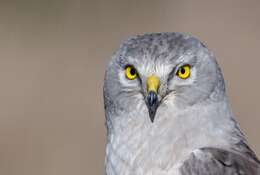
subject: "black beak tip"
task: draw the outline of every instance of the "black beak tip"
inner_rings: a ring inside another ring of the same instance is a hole
[[[150,114],[152,113],[149,114],[151,122],[153,123],[154,122],[155,114],[156,113]]]
[[[157,93],[153,91],[149,92],[149,93],[147,97],[147,104],[149,112],[149,116],[152,123],[154,122],[154,120],[156,112],[158,105],[158,100]]]

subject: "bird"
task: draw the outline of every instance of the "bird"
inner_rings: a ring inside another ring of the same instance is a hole
[[[136,35],[122,42],[118,49],[113,55],[106,69],[103,87],[105,122],[107,132],[105,160],[105,175],[256,175],[260,174],[260,162],[255,153],[250,147],[233,114],[226,91],[223,75],[215,56],[210,49],[197,38],[189,34],[177,32],[167,32],[163,33],[148,33]]]

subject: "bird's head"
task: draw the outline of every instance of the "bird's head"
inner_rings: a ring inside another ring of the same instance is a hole
[[[108,67],[105,78],[104,91],[105,106],[107,117],[115,116],[119,113],[124,114],[134,120],[137,117],[145,117],[149,116],[151,122],[156,122],[156,116],[158,108],[163,105],[172,108],[184,109],[197,104],[205,102],[208,100],[217,100],[224,96],[224,82],[221,73],[214,57],[210,51],[197,39],[187,35],[179,33],[159,33],[157,34],[147,34],[131,38],[122,44],[120,48],[113,57]]]

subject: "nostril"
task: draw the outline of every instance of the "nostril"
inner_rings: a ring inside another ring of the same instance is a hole
[[[157,103],[158,98],[156,92],[152,91],[150,91],[147,97],[147,101],[149,106],[152,106]]]

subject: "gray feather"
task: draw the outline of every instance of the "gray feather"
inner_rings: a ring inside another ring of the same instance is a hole
[[[260,166],[258,161],[255,161],[253,157],[249,157],[238,152],[229,151],[221,149],[215,148],[202,148],[200,149],[195,151],[195,153],[192,153],[189,157],[183,164],[180,169],[182,175],[256,175],[260,174]]]

